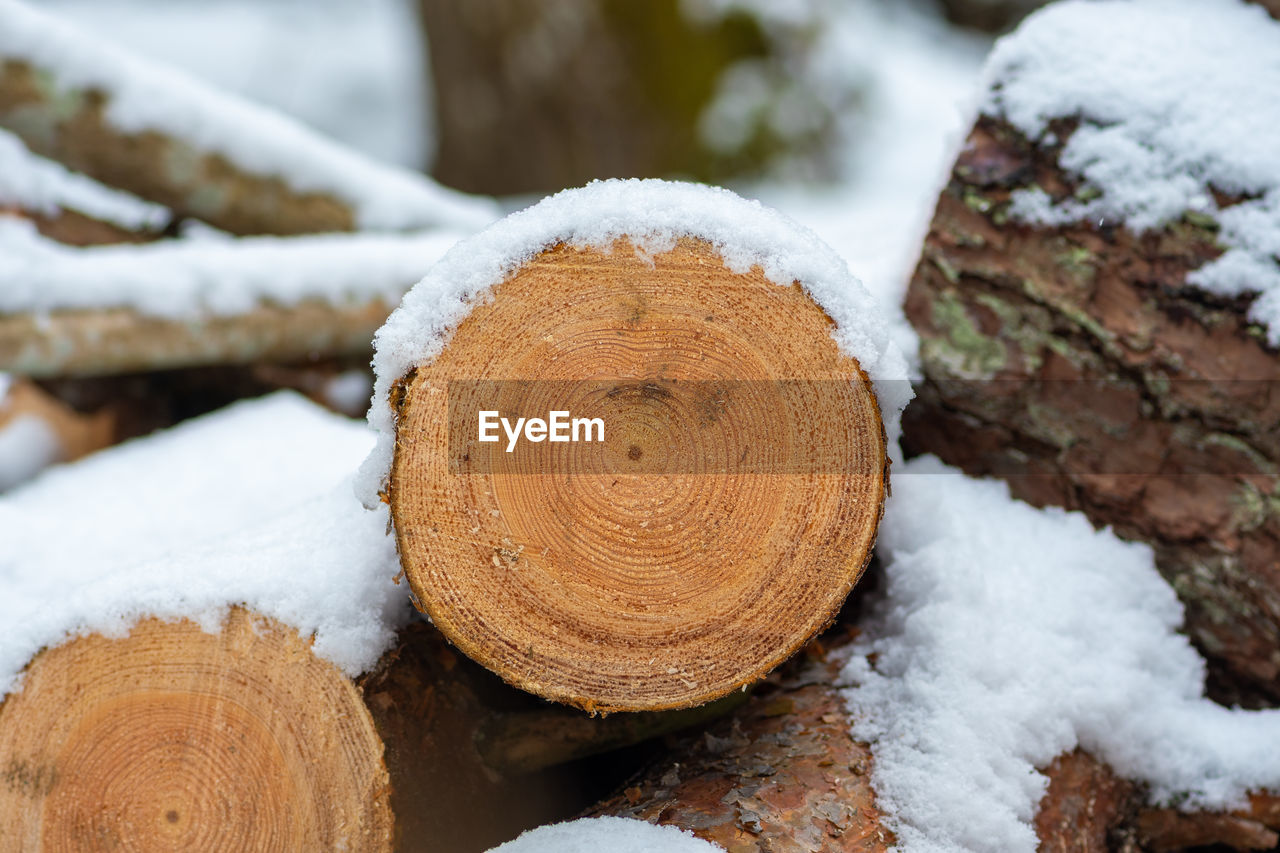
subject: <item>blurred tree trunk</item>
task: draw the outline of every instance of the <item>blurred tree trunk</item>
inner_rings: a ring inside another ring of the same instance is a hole
[[[943,9],[949,20],[959,25],[994,33],[1003,32],[1009,30],[1030,13],[1045,4],[1049,0],[942,0]]]
[[[445,184],[464,190],[493,194],[541,193],[582,184],[593,178],[684,174],[704,178],[724,173],[725,167],[698,139],[698,118],[715,92],[722,71],[737,60],[766,54],[764,36],[753,20],[740,14],[700,25],[683,16],[679,0],[565,0],[547,4],[530,0],[420,0],[436,94],[438,146],[434,175]]]
[[[1280,19],[1280,0],[1249,0],[1249,2],[1253,2],[1264,7],[1273,18]]]

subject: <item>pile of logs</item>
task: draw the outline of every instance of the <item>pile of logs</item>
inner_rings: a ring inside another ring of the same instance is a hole
[[[686,828],[730,851],[889,851],[895,842],[871,788],[872,749],[853,738],[835,677],[858,630],[846,599],[869,564],[888,486],[888,446],[871,380],[832,338],[830,317],[801,287],[777,287],[758,269],[735,273],[707,240],[691,235],[653,257],[624,242],[609,252],[554,245],[516,268],[454,329],[438,355],[403,377],[384,401],[396,414],[396,452],[386,493],[409,599],[431,618],[404,627],[376,667],[353,679],[322,658],[296,629],[236,606],[219,630],[143,617],[123,637],[81,636],[38,653],[0,709],[0,849],[483,850],[532,826],[581,814],[626,816]],[[1161,569],[1187,606],[1187,631],[1210,664],[1212,697],[1259,708],[1280,702],[1280,401],[1265,385],[1277,379],[1277,353],[1246,322],[1244,301],[1207,296],[1185,277],[1220,251],[1210,225],[1190,219],[1146,235],[1085,224],[1028,228],[1000,215],[1017,187],[1071,184],[1052,154],[996,120],[979,119],[941,197],[906,302],[921,340],[925,377],[903,422],[906,453],[933,453],[970,473],[1007,478],[1018,498],[1085,511],[1095,523],[1154,546]],[[261,306],[215,329],[110,312],[0,316],[0,370],[39,341],[151,341],[170,333],[183,365],[212,365],[206,374],[73,377],[156,366],[156,361],[89,351],[74,369],[15,380],[0,404],[0,429],[21,415],[49,424],[65,461],[239,397],[282,386],[321,389],[324,377],[363,358],[390,305]],[[357,229],[357,213],[339,197],[300,190],[184,140],[112,126],[99,89],[52,96],[46,70],[0,55],[0,122],[45,157],[170,209],[171,226],[130,232],[72,210],[9,210],[62,244],[148,243],[172,237],[178,221],[194,219],[239,235],[296,235]],[[1043,767],[1051,782],[1034,825],[1045,851],[1172,850],[1216,844],[1251,851],[1280,845],[1280,798],[1260,791],[1236,814],[1191,814],[1145,805],[1143,792],[1082,751]],[[523,470],[506,462],[503,444],[455,446],[452,433],[471,380],[512,380],[493,409],[520,412],[561,408],[633,425],[557,468]],[[850,472],[735,469],[783,431],[790,446],[856,448]],[[774,418],[713,381],[765,382],[781,377],[815,381],[811,398],[769,400],[813,414],[806,422]],[[266,365],[310,355],[316,366]],[[431,16],[448,16],[447,4],[423,3]],[[538,397],[552,383],[564,397]]]

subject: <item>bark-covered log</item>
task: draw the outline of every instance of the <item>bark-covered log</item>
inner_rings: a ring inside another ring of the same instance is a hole
[[[588,812],[592,815],[615,815],[680,827],[735,853],[884,853],[897,842],[877,804],[871,778],[874,757],[871,748],[849,736],[849,715],[834,683],[840,658],[815,644],[807,656],[785,666],[762,684],[746,704],[707,728],[671,737],[665,753]],[[1041,853],[1126,853],[1179,851],[1211,845],[1241,851],[1273,849],[1280,826],[1280,799],[1267,793],[1253,794],[1247,807],[1234,813],[1185,812],[1145,805],[1140,786],[1123,779],[1089,754],[1078,750],[1058,758],[1043,771],[1050,781],[1033,822]],[[844,638],[832,638],[837,648]]]
[[[236,850],[480,851],[509,838],[525,828],[569,816],[601,795],[598,783],[567,762],[692,723],[689,718],[591,719],[568,708],[547,708],[456,655],[435,631],[423,623],[409,627],[373,671],[354,681],[310,651],[309,642],[283,626],[235,608],[219,632],[207,633],[194,623],[144,620],[125,638],[81,637],[39,654],[28,667],[22,687],[0,706],[0,846],[7,850],[98,849],[171,850],[210,846]],[[519,731],[519,737],[491,741],[494,732]]]
[[[463,651],[524,690],[591,710],[652,710],[693,706],[720,697],[767,674],[832,620],[869,559],[887,482],[884,432],[875,393],[856,360],[841,351],[831,334],[832,320],[800,286],[780,287],[760,272],[732,273],[709,243],[685,237],[670,251],[644,257],[624,241],[609,252],[556,245],[510,273],[452,332],[440,353],[405,376],[392,391],[396,438],[388,492],[401,560],[421,607]],[[529,418],[558,410],[603,423],[599,435],[576,444],[479,443],[478,414],[487,410]]]
[[[620,792],[593,808],[591,814],[623,816],[677,826],[724,847],[730,853],[883,853],[893,847],[896,838],[884,827],[870,782],[871,750],[850,736],[848,712],[832,682],[839,665],[819,658],[797,662],[772,676],[755,691],[746,705],[705,731],[678,737],[664,760],[655,763],[628,782]]]
[[[0,314],[0,369],[38,378],[111,374],[213,364],[242,364],[259,361],[294,361],[367,352],[373,335],[392,309],[382,299],[337,303],[316,300],[289,306],[263,304],[246,313],[178,319],[146,315],[132,309],[66,310],[47,313]]]
[[[1115,848],[1114,839],[1123,834],[1127,822],[1131,820],[1136,805],[1135,786],[1119,777],[1086,753],[1077,750],[1057,758],[1044,772],[1049,779],[1049,784],[1036,815],[1035,824],[1040,853],[1109,853]]]
[[[1205,848],[1246,851],[1275,849],[1280,843],[1280,798],[1266,793],[1252,794],[1246,807],[1231,813],[1207,812],[1187,812],[1144,804],[1141,787],[1118,777],[1109,767],[1080,750],[1059,757],[1045,772],[1051,781],[1035,820],[1042,853],[1109,853],[1113,851],[1149,851],[1155,853]]]
[[[1072,195],[1076,184],[1055,161],[1072,123],[1056,126],[1056,145],[1035,147],[1007,124],[983,117],[974,129],[942,194],[907,299],[907,312],[919,333],[926,380],[905,416],[905,444],[909,453],[932,452],[972,473],[1006,477],[1017,497],[1082,510],[1096,523],[1154,546],[1159,567],[1186,605],[1186,630],[1211,664],[1210,693],[1221,700],[1259,703],[1280,701],[1280,396],[1275,391],[1280,364],[1262,329],[1246,318],[1249,299],[1216,297],[1187,283],[1188,274],[1222,253],[1213,222],[1195,214],[1139,236],[1118,224],[1084,222],[1058,227],[1033,227],[1010,221],[1007,208],[1013,189],[1038,186],[1055,199]]]
[[[0,56],[0,125],[20,136],[30,149],[107,184],[170,207],[177,215],[193,217],[236,234],[290,234],[355,230],[355,214],[348,203],[329,194],[295,190],[278,176],[253,172],[216,153],[201,150],[197,145],[156,131],[131,132],[112,125],[105,112],[110,96],[98,90],[78,87],[59,80],[55,70]]]
[[[274,112],[213,89],[165,66],[127,53],[44,12],[18,3],[0,7],[0,126],[18,135],[30,150],[110,186],[163,205],[180,217],[194,217],[233,234],[296,234],[363,229],[412,230],[448,225],[479,226],[495,213],[489,201],[467,198],[437,185],[419,174],[379,164],[336,144]]]

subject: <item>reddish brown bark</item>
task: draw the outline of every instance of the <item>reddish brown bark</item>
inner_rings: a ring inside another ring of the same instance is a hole
[[[907,296],[907,313],[920,334],[925,380],[904,419],[908,453],[933,453],[973,474],[1004,476],[1017,496],[1038,505],[1053,504],[1085,511],[1094,523],[1153,545],[1160,569],[1186,605],[1186,629],[1210,663],[1212,696],[1260,705],[1280,699],[1280,357],[1246,316],[1249,300],[1214,297],[1188,284],[1186,275],[1220,254],[1215,223],[1194,215],[1141,237],[1116,224],[1081,223],[1057,228],[1024,226],[1009,220],[1008,203],[1014,189],[1035,185],[1059,199],[1076,191],[1072,177],[1056,167],[1057,147],[1036,149],[1008,125],[984,118],[974,129],[943,193]],[[1063,123],[1057,137],[1068,138],[1072,127]]]
[[[1248,807],[1232,813],[1206,812],[1183,813],[1175,809],[1144,806],[1141,787],[1118,777],[1109,767],[1080,750],[1059,757],[1044,771],[1051,781],[1035,821],[1041,853],[1100,853],[1142,851],[1157,853],[1215,846],[1235,851],[1270,850],[1280,844],[1275,828],[1280,828],[1280,797],[1264,793],[1252,795]]]
[[[1050,781],[1034,822],[1042,853],[1107,853],[1113,849],[1111,839],[1118,827],[1133,814],[1135,786],[1114,775],[1108,768],[1085,753],[1078,750],[1058,757],[1045,772]]]
[[[884,826],[870,783],[871,748],[852,739],[844,703],[831,683],[838,666],[822,659],[792,664],[766,681],[743,707],[705,732],[680,737],[671,747],[668,759],[654,764],[627,785],[621,793],[595,807],[593,814],[612,814],[679,826],[732,852],[769,851],[776,853],[882,853],[894,845],[894,837]]]

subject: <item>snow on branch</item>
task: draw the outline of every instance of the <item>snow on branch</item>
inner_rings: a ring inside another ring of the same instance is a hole
[[[134,56],[15,0],[0,0],[0,124],[18,134],[33,150],[92,177],[231,232],[288,234],[365,229],[410,230],[441,226],[478,227],[495,217],[491,203],[447,190],[422,175],[373,162],[272,111],[215,90],[169,67]]]

